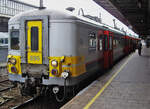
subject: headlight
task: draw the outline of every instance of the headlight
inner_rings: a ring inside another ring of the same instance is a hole
[[[51,63],[51,64],[53,67],[57,67],[58,66],[58,62],[56,60],[52,60]]]
[[[18,73],[17,68],[13,66],[12,68],[11,66],[11,72],[14,73]]]
[[[51,73],[53,74],[51,75],[57,76],[58,74],[58,70],[56,69],[52,69]]]
[[[16,64],[16,59],[14,58],[9,58],[8,62],[9,62],[14,65]]]

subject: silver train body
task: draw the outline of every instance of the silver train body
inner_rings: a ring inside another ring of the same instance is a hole
[[[113,62],[125,54],[124,50],[127,45],[125,45],[125,34],[122,32],[106,26],[83,16],[79,16],[75,15],[68,11],[65,12],[61,11],[44,9],[40,10],[35,10],[17,15],[9,20],[9,35],[10,33],[9,42],[8,64],[9,80],[25,85],[23,90],[27,90],[29,88],[25,88],[25,86],[33,88],[45,86],[73,86],[77,84],[81,81],[93,74],[94,71],[96,70],[108,68],[113,64]],[[64,80],[66,82],[64,85]]]

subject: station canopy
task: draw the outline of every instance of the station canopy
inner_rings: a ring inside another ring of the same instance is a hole
[[[94,0],[97,4],[101,6],[117,18],[125,24],[131,29],[135,32],[139,34],[141,36],[145,37],[150,35],[150,13],[149,15],[150,11],[150,0]]]

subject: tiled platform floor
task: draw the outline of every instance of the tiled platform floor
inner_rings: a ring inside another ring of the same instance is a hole
[[[137,52],[134,53],[128,57],[127,57],[120,62],[116,65],[114,66],[112,70],[94,82],[89,88],[72,99],[72,100],[62,107],[62,109],[83,109],[93,98],[96,95],[112,76],[122,65],[130,56],[130,59],[126,65],[120,72],[113,80],[100,96],[87,108],[92,109],[150,109],[150,48],[146,48],[144,47],[142,51],[142,56],[139,56]]]

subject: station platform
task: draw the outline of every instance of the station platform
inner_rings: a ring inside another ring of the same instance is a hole
[[[119,62],[109,71],[92,83],[92,84],[82,91],[77,95],[70,101],[61,108],[62,109],[150,109],[150,48],[143,47],[142,52],[142,56],[139,56],[137,51],[128,56],[127,56]]]

